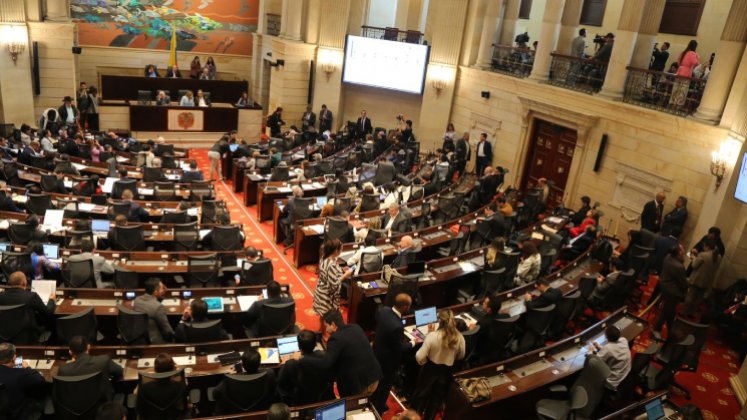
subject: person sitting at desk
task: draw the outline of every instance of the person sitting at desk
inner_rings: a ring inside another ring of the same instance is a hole
[[[400,205],[393,203],[389,205],[388,214],[384,216],[383,224],[384,228],[390,233],[395,232],[403,233],[410,231],[411,221],[411,217],[407,209],[400,210]]]
[[[386,306],[381,307],[376,314],[376,330],[373,351],[381,367],[383,375],[371,399],[378,412],[382,414],[388,410],[386,403],[400,367],[403,353],[411,349],[413,344],[405,340],[403,320],[403,315],[408,313],[412,305],[412,297],[405,293],[400,293],[395,298],[394,306],[390,308]]]
[[[211,103],[209,98],[205,96],[203,91],[201,90],[203,89],[198,89],[197,94],[195,100],[195,106],[200,107],[209,107]]]
[[[23,213],[24,211],[18,208],[12,198],[7,196],[6,190],[0,190],[0,211]]]
[[[578,211],[574,212],[571,218],[571,222],[576,226],[581,225],[584,220],[587,216],[587,214],[592,208],[590,202],[590,197],[586,196],[581,197],[582,206]]]
[[[249,264],[250,268],[252,262],[264,261],[268,261],[270,266],[270,271],[272,271],[272,262],[269,258],[264,258],[263,254],[254,247],[249,245],[244,251],[244,261]],[[242,277],[235,280],[236,285],[240,286],[245,279]],[[239,267],[240,269],[243,267]]]
[[[160,278],[152,277],[145,281],[144,288],[146,293],[137,297],[133,302],[133,309],[138,312],[144,313],[148,315],[148,333],[150,344],[162,344],[170,341],[175,334],[167,318],[165,307],[160,301],[166,294],[167,289],[162,283]]]
[[[590,209],[586,214],[583,220],[580,225],[568,228],[569,232],[571,238],[575,238],[583,234],[588,226],[596,226],[600,217],[599,212],[595,209]]]
[[[181,178],[181,182],[186,183],[188,182],[203,181],[204,179],[202,172],[198,168],[196,161],[191,160],[189,164],[189,170],[183,171]]]
[[[293,302],[295,300],[290,296],[285,296],[281,295],[281,288],[279,283],[275,281],[270,281],[267,285],[267,299],[264,299],[260,296],[258,300],[254,302],[245,314],[245,324],[251,331],[254,337],[258,336],[259,330],[259,323],[262,322],[262,307],[266,304],[284,304]]]
[[[89,354],[91,346],[87,339],[83,336],[79,335],[71,338],[69,345],[70,362],[60,367],[58,373],[59,376],[73,376],[86,375],[96,373],[100,373],[101,381],[101,389],[103,389],[107,400],[111,400],[114,395],[114,390],[110,379],[117,380],[123,378],[123,368],[116,363],[114,363],[108,355],[99,355],[93,356]]]
[[[248,92],[242,92],[241,96],[237,101],[235,104],[236,107],[241,107],[239,108],[247,107],[251,107],[253,104],[251,100],[248,96]]]
[[[260,411],[268,408],[275,399],[276,393],[276,377],[273,369],[260,369],[261,361],[261,356],[257,349],[253,347],[246,347],[243,351],[240,370],[237,371],[238,374],[242,374],[248,376],[262,374],[266,375],[268,380],[265,394],[263,400],[252,407],[252,410]],[[214,390],[215,402],[221,401],[225,392],[225,385],[222,381]],[[219,415],[224,413],[215,413]]]
[[[0,306],[10,306],[22,304],[28,306],[34,313],[36,318],[42,321],[52,321],[56,306],[56,294],[51,294],[47,303],[45,305],[37,293],[30,291],[26,275],[20,271],[15,271],[9,276],[7,286],[4,292],[0,294]],[[41,330],[34,321],[32,327],[35,330],[30,332],[32,336],[38,336]]]
[[[110,249],[114,250],[118,250],[123,249],[119,245],[117,239],[117,231],[115,228],[111,228],[107,234],[106,244]],[[114,223],[115,227],[120,226],[127,226],[127,216],[119,214],[114,219]]]
[[[507,262],[506,251],[506,241],[504,237],[497,237],[491,242],[485,255],[485,269],[490,270],[496,270],[505,267]]]
[[[544,278],[541,278],[536,281],[536,287],[540,294],[534,300],[530,293],[526,293],[524,296],[525,304],[527,310],[532,309],[544,308],[550,305],[557,304],[563,294],[557,289],[550,287],[550,283],[548,279]]]
[[[479,356],[480,364],[486,364],[500,359],[505,349],[493,347],[494,343],[490,339],[491,335],[492,325],[496,320],[510,317],[508,313],[501,312],[502,302],[496,295],[488,295],[483,299],[482,306],[485,315],[478,318],[477,323],[473,328],[479,327],[477,334],[476,352]]]
[[[33,233],[32,237],[28,243],[40,243],[49,242],[48,233],[40,227],[40,223],[38,215],[31,215],[26,219],[25,223]]]
[[[601,346],[596,341],[589,345],[589,350],[598,356],[601,360],[605,362],[610,369],[611,373],[606,380],[608,386],[615,390],[630,372],[632,367],[631,354],[627,339],[621,336],[621,331],[616,325],[608,325],[605,330],[605,336],[608,342]]]
[[[94,275],[97,288],[114,288],[114,282],[103,282],[101,274],[103,273],[111,275],[114,274],[114,270],[111,264],[103,257],[93,253],[94,245],[92,241],[85,239],[80,243],[81,253],[72,255],[67,258],[67,261],[72,262],[78,262],[90,260],[93,262]]]
[[[363,329],[358,324],[346,324],[340,312],[336,310],[332,310],[325,313],[322,320],[326,333],[330,335],[327,345],[327,350],[323,358],[304,358],[299,361],[302,367],[309,366],[327,371],[334,372],[340,397],[346,397],[361,394],[368,396],[374,392],[382,376],[382,371]]]
[[[195,105],[194,97],[192,91],[187,90],[185,94],[181,97],[179,106],[183,107],[194,107]]]
[[[597,283],[589,299],[589,306],[593,308],[598,308],[603,309],[602,305],[608,295],[617,281],[619,281],[619,277],[625,268],[625,262],[619,258],[613,258],[610,264],[610,272],[607,276],[597,275]]]
[[[184,401],[188,392],[187,390],[186,381],[174,378],[174,380],[164,381],[150,381],[142,383],[142,389],[135,387],[134,395],[167,395],[172,397],[176,401]],[[153,365],[154,373],[162,373],[173,372],[177,370],[177,366],[172,357],[166,353],[161,353],[156,356]],[[187,417],[188,411],[188,407],[185,406],[180,416],[170,418],[176,418],[181,419]],[[159,417],[148,417],[151,419]],[[138,409],[140,408],[138,403]],[[138,417],[143,418],[143,416]]]
[[[269,149],[269,154],[271,158],[271,159],[270,163],[273,168],[277,166],[282,160],[282,152],[273,147]]]
[[[60,172],[64,174],[69,175],[80,176],[78,169],[73,166],[68,154],[61,154],[56,160],[55,158],[55,163],[54,172]]]
[[[394,260],[391,265],[392,268],[396,268],[405,267],[410,263],[414,262],[417,257],[417,253],[419,250],[411,236],[405,234],[400,240],[398,247],[398,252],[397,256]]]
[[[506,221],[504,216],[500,212],[496,212],[495,204],[490,204],[485,207],[485,217],[479,217],[478,220],[482,220],[488,223],[489,228],[487,238],[492,238],[505,236],[506,232]]]
[[[44,254],[44,248],[42,243],[34,243],[31,254],[31,266],[35,280],[53,277],[59,272],[60,268],[59,264],[52,261]]]
[[[213,80],[213,76],[211,76],[210,72],[210,68],[206,65],[202,70],[199,76],[199,80]]]
[[[129,221],[137,222],[138,221],[142,222],[146,222],[150,216],[149,212],[133,201],[132,201],[134,196],[132,190],[127,189],[122,192],[122,203],[130,203],[130,214],[128,218]]]
[[[144,75],[146,77],[156,78],[160,76],[155,65],[148,65],[145,70]]]
[[[347,265],[350,267],[355,266],[354,274],[358,275],[360,272],[362,264],[362,256],[364,253],[369,254],[376,254],[380,255],[383,262],[383,253],[380,249],[376,247],[376,238],[373,236],[369,236],[367,235],[364,240],[364,247],[360,247],[347,261]]]
[[[521,286],[532,282],[539,276],[541,267],[541,256],[535,244],[530,239],[521,243],[521,257],[514,280],[515,286]]]
[[[17,355],[15,346],[10,343],[0,343],[0,381],[4,386],[3,398],[7,407],[3,414],[13,419],[30,419],[40,417],[44,407],[44,401],[43,394],[46,389],[47,383],[40,372],[29,367],[28,361],[22,361],[20,368],[15,365]]]
[[[292,359],[285,362],[280,369],[278,377],[277,390],[282,400],[294,406],[306,405],[334,399],[333,380],[328,370],[318,369],[301,362],[304,358],[315,359],[320,359],[324,357],[324,351],[315,351],[317,341],[315,333],[309,330],[301,330],[297,336],[298,345],[301,355],[299,360]]]
[[[181,343],[190,343],[186,327],[189,326],[198,327],[210,322],[207,317],[208,311],[208,306],[206,302],[200,298],[196,298],[191,301],[189,305],[184,311],[181,320],[174,333],[176,342]],[[226,340],[230,339],[229,335],[221,328],[220,333],[220,340]]]
[[[156,105],[162,106],[165,105],[169,105],[170,103],[170,99],[168,95],[166,95],[165,91],[161,90],[159,90],[156,99]]]
[[[596,225],[588,225],[585,229],[584,233],[571,240],[570,243],[561,249],[557,261],[555,262],[555,266],[562,267],[570,261],[571,261],[578,257],[589,249],[596,239]]]
[[[179,71],[178,65],[174,64],[167,72],[166,77],[169,78],[181,78],[182,76],[180,70]]]

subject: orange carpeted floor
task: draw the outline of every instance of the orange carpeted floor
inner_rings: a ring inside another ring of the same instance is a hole
[[[289,284],[297,306],[297,323],[299,327],[317,331],[319,327],[319,319],[311,308],[313,292],[317,278],[317,265],[310,265],[295,269],[292,264],[292,248],[283,256],[282,247],[275,244],[273,237],[271,220],[261,223],[257,221],[255,206],[247,208],[243,204],[243,194],[235,194],[230,181],[215,183],[217,196],[226,202],[233,222],[243,223],[247,244],[263,250],[266,256],[273,261],[275,279],[280,282]],[[680,391],[673,389],[672,394],[673,401],[681,405],[692,403],[697,405],[702,409],[705,420],[717,420],[734,419],[741,408],[728,381],[731,376],[737,373],[741,361],[737,360],[738,354],[726,346],[719,331],[713,328],[700,360],[698,371],[694,373],[681,373],[677,375],[678,382],[684,385],[692,393],[692,400],[687,401]],[[190,154],[197,162],[207,179],[209,165],[205,149],[191,149]],[[401,405],[391,396],[388,402],[390,409],[383,418],[386,420],[402,410]],[[644,350],[651,342],[648,332],[635,343],[634,351]],[[649,289],[644,294],[644,301],[648,299]],[[652,315],[649,322],[655,321]],[[655,282],[650,282],[651,288]]]

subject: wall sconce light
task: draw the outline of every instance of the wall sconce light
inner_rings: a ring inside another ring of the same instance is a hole
[[[430,71],[432,72],[430,76],[431,78],[431,84],[436,93],[438,97],[443,90],[447,88],[449,84],[449,82],[453,77],[452,70],[444,66],[433,66]]]
[[[712,155],[712,159],[710,165],[710,172],[716,179],[715,189],[718,189],[720,186],[724,176],[726,168],[726,164],[724,160],[721,156],[719,152],[713,150]]]
[[[322,62],[321,65],[322,69],[326,75],[327,79],[328,81],[332,73],[336,70],[336,64],[330,61],[325,61],[327,62]]]
[[[341,56],[339,52],[332,50],[323,49],[319,51],[318,57],[319,63],[319,67],[325,74],[328,82],[331,76],[337,69],[338,65],[341,61]]]
[[[712,158],[710,164],[710,172],[716,179],[715,189],[719,188],[722,182],[728,165],[732,164],[736,158],[741,147],[741,142],[734,138],[730,138],[721,144],[720,149],[712,152]]]
[[[8,26],[3,32],[3,37],[6,41],[7,49],[15,66],[16,64],[18,56],[25,51],[25,43],[26,45],[25,35],[22,29],[16,26]]]
[[[444,80],[440,79],[433,79],[432,82],[432,87],[436,90],[437,96],[440,95],[441,91],[446,88],[447,84],[448,83]]]

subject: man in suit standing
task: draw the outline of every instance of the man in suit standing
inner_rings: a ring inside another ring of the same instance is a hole
[[[59,376],[73,376],[86,375],[101,372],[101,384],[107,400],[111,400],[114,394],[114,390],[109,379],[120,379],[123,375],[123,368],[119,365],[113,362],[108,355],[91,356],[89,353],[91,346],[84,336],[74,336],[69,343],[69,353],[71,357],[71,361],[59,368]]]
[[[71,127],[75,127],[79,117],[79,112],[77,108],[72,104],[72,98],[69,96],[65,96],[63,99],[63,105],[58,108],[58,113],[61,123],[69,128]]]
[[[663,209],[663,204],[666,197],[664,191],[657,193],[654,200],[650,201],[645,204],[640,217],[641,221],[641,227],[655,233],[659,231],[662,223]]]
[[[250,329],[254,336],[258,336],[259,330],[259,323],[261,322],[262,308],[265,304],[286,304],[295,301],[291,296],[282,296],[280,284],[275,281],[270,281],[267,285],[267,299],[261,299],[254,302],[248,310],[245,316],[245,323]]]
[[[336,379],[339,393],[342,398],[357,394],[370,395],[375,391],[382,376],[382,370],[375,356],[363,329],[358,324],[345,324],[341,312],[332,310],[323,315],[323,326],[330,337],[328,341],[326,354],[321,358],[300,358],[301,366],[310,366],[325,370],[332,370]]]
[[[464,174],[467,162],[470,158],[469,132],[464,132],[462,138],[457,141],[456,146],[455,154],[456,164],[456,169],[459,173],[459,177]]]
[[[538,279],[536,282],[536,287],[540,294],[540,295],[533,299],[531,293],[527,293],[523,296],[526,302],[526,310],[533,309],[543,308],[553,304],[557,304],[563,294],[557,289],[550,287],[550,281],[543,277]]]
[[[393,268],[406,267],[409,263],[414,262],[417,256],[418,248],[415,243],[412,237],[407,234],[400,239],[398,254],[394,261],[392,262],[391,267]]]
[[[491,143],[487,142],[487,133],[484,132],[480,134],[480,139],[476,148],[476,173],[479,178],[484,175],[485,168],[490,167],[493,158],[492,151],[492,147]]]
[[[371,134],[373,130],[371,120],[367,116],[366,110],[362,110],[361,115],[358,119],[356,125],[356,138],[364,139],[367,134]]]
[[[55,293],[50,295],[47,304],[44,304],[38,294],[28,290],[28,282],[25,274],[20,271],[16,271],[9,276],[8,281],[8,286],[3,293],[0,293],[0,306],[27,305],[34,313],[36,318],[40,318],[46,321],[51,321],[54,315],[56,304],[55,300],[56,298]],[[41,330],[37,325],[35,321],[32,321],[31,330],[27,332],[28,342],[34,342],[37,340]]]
[[[163,297],[167,290],[158,277],[148,278],[144,284],[145,290],[145,294],[136,298],[133,303],[134,310],[148,315],[148,332],[151,344],[163,344],[171,340],[174,335],[174,332],[167,318],[165,308],[160,301]]]
[[[670,42],[664,42],[659,50],[658,43],[654,45],[654,48],[650,64],[649,69],[655,71],[662,72],[665,70],[666,66],[669,56],[668,50],[670,46]]]
[[[302,128],[303,132],[309,131],[309,128],[316,126],[316,114],[312,112],[312,108],[311,105],[308,105],[305,112],[302,117]]]
[[[668,234],[675,228],[679,228],[681,232],[684,228],[684,225],[688,217],[687,202],[687,198],[683,196],[679,196],[675,203],[675,208],[664,216],[662,223],[662,234]]]
[[[652,336],[656,339],[661,339],[661,330],[665,322],[670,333],[674,323],[677,305],[683,301],[688,287],[686,270],[683,263],[684,257],[684,251],[683,246],[679,245],[672,248],[671,252],[664,260],[659,280],[662,300],[660,313],[654,324]]]
[[[320,133],[324,133],[326,131],[332,131],[333,123],[333,116],[332,112],[328,110],[326,104],[323,104],[319,116],[319,124],[320,122],[319,131]]]
[[[409,231],[411,223],[410,216],[406,209],[400,210],[398,203],[392,203],[389,207],[387,215],[385,215],[383,222],[384,229],[390,232],[397,232],[401,233]]]
[[[9,412],[2,413],[10,419],[26,419],[37,418],[41,413],[44,406],[43,399],[47,384],[40,372],[29,367],[28,362],[23,361],[20,367],[16,367],[15,360],[17,356],[15,346],[10,343],[0,343],[0,381],[4,386],[4,397]]]
[[[578,33],[579,35],[573,39],[571,47],[571,55],[580,58],[584,58],[586,45],[585,42],[586,32],[586,28],[581,28]]]
[[[93,242],[86,238],[80,243],[81,253],[72,255],[67,258],[67,261],[72,262],[78,262],[90,260],[92,261],[93,265],[96,287],[100,289],[103,288],[113,288],[114,284],[111,282],[103,282],[101,274],[113,274],[114,270],[111,264],[103,257],[99,255],[93,254],[94,246]]]
[[[371,399],[378,412],[382,414],[387,411],[387,400],[401,362],[403,352],[412,348],[412,344],[405,340],[402,318],[409,311],[412,304],[412,299],[407,293],[400,293],[395,298],[394,307],[383,307],[377,312],[376,317],[377,322],[375,340],[373,346],[374,353],[381,367],[383,375]]]
[[[334,399],[333,382],[331,375],[327,372],[307,365],[301,366],[300,360],[292,359],[284,363],[279,371],[277,387],[281,399],[294,406],[310,404]],[[316,341],[316,334],[309,330],[301,330],[297,336],[298,346],[301,354],[300,358],[319,359],[324,357],[324,351],[315,351]]]
[[[270,136],[276,138],[281,137],[282,127],[285,123],[282,119],[282,107],[277,107],[275,111],[267,118],[267,125],[270,129],[271,133]]]

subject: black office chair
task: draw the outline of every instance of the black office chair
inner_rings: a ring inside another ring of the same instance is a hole
[[[162,168],[148,167],[143,167],[143,175],[142,182],[154,182],[163,180],[164,176]]]
[[[42,174],[41,177],[40,184],[42,191],[47,192],[57,192],[57,176],[54,174]]]
[[[270,173],[272,168],[271,160],[270,156],[263,155],[256,158],[255,163],[255,167],[261,174],[265,175]]]
[[[360,268],[359,273],[367,273],[378,272],[382,270],[383,266],[383,256],[381,252],[377,252],[371,253],[363,252],[361,255],[359,265],[360,263]]]
[[[242,265],[242,279],[241,284],[242,286],[247,285],[251,286],[266,285],[274,279],[272,260],[263,258],[255,261],[244,261]]]
[[[461,362],[457,362],[456,367],[460,370],[466,370],[474,363],[478,344],[478,338],[481,329],[479,325],[475,325],[474,328],[468,329],[461,333],[465,341],[465,355]]]
[[[605,393],[605,382],[611,372],[607,364],[595,355],[590,355],[586,361],[583,369],[569,391],[565,386],[555,386],[550,390],[562,392],[568,391],[569,399],[565,400],[558,400],[542,399],[536,403],[536,412],[540,419],[551,419],[556,420],[573,418],[586,419],[595,418],[594,414]]]
[[[146,249],[145,242],[143,225],[135,225],[131,226],[114,226],[114,231],[116,235],[116,241],[111,244],[112,249],[123,251],[141,251]]]
[[[104,194],[92,194],[91,197],[91,203],[95,205],[106,205],[107,203],[107,196]]]
[[[657,354],[667,354],[666,362],[660,359],[658,362],[655,361],[648,366],[645,373],[646,378],[643,389],[646,391],[666,390],[673,386],[678,388],[686,392],[686,398],[689,398],[689,392],[680,385],[676,383],[676,374],[683,369],[689,348],[694,345],[696,341],[694,336],[690,334],[683,336],[679,334],[672,334],[667,339],[663,346],[658,350]]]
[[[556,305],[552,304],[542,308],[531,309],[527,308],[526,321],[526,328],[518,343],[518,353],[521,354],[543,346],[545,342],[546,334],[555,311]]]
[[[221,319],[206,322],[199,325],[189,324],[184,324],[186,339],[186,343],[200,343],[216,341],[220,341],[222,337],[222,328]]]
[[[133,271],[128,270],[123,268],[118,265],[114,265],[114,278],[115,288],[120,289],[135,289],[139,287],[138,273]]]
[[[203,255],[188,255],[187,287],[221,287],[219,276],[219,265],[216,253]]]
[[[200,224],[214,224],[218,223],[218,215],[219,203],[213,200],[204,200],[201,205],[201,215]]]
[[[38,194],[28,193],[27,196],[28,198],[27,205],[30,212],[37,215],[42,216],[46,213],[46,210],[54,208],[52,204],[52,195],[44,193]]]
[[[317,165],[313,163],[307,163],[304,167],[304,177],[307,179],[311,179],[316,177],[317,175]]]
[[[154,181],[154,197],[156,201],[174,201],[176,198],[175,183],[171,181]]]
[[[351,242],[352,236],[352,230],[347,219],[348,218],[334,217],[326,217],[324,224],[324,241],[338,239],[343,243]]]
[[[332,181],[328,181],[326,184],[327,193],[326,194],[327,197],[333,197],[337,194],[338,186],[338,181],[334,180]]]
[[[89,229],[90,230],[69,230],[65,232],[65,248],[80,248],[81,244],[85,241],[89,241],[95,244],[93,232]]]
[[[488,338],[487,342],[489,349],[478,349],[480,364],[486,364],[501,360],[507,355],[509,348],[511,342],[517,329],[517,322],[521,316],[518,315],[510,318],[501,318],[492,320],[488,333]]]
[[[151,373],[142,371],[138,371],[138,394],[132,398],[128,397],[128,406],[133,406],[132,402],[134,398],[139,419],[182,419],[188,411],[189,403],[185,374],[183,368],[175,371],[159,373]],[[197,403],[193,397],[192,402]]]
[[[209,201],[214,200],[214,197],[212,185],[210,181],[194,181],[190,183],[190,201]],[[224,203],[219,202],[215,204],[217,204],[224,207]]]
[[[185,211],[176,211],[174,212],[169,212],[165,213],[161,216],[160,223],[165,224],[185,224],[190,222],[189,214]]]
[[[133,198],[137,199],[138,195],[137,186],[137,181],[133,179],[126,180],[119,180],[114,183],[112,189],[111,197],[114,199],[122,199],[122,193],[126,190],[130,190],[133,194]]]
[[[334,199],[334,216],[340,216],[344,213],[349,213],[352,207],[352,197],[338,197]]]
[[[211,250],[216,251],[230,251],[242,249],[243,244],[241,238],[241,231],[239,226],[233,225],[227,226],[214,226],[211,235]]]
[[[295,324],[295,302],[289,302],[280,304],[272,304],[264,303],[261,307],[261,313],[258,325],[258,332],[260,337],[289,334],[297,332],[297,328]]]
[[[500,292],[504,290],[506,286],[506,267],[502,267],[494,270],[482,270],[480,286],[480,296],[491,296],[497,292]]]
[[[4,279],[4,283],[6,283],[11,274],[17,271],[23,272],[27,278],[33,278],[33,271],[30,253],[24,252],[3,251],[1,255],[0,266]]]
[[[34,239],[35,230],[32,226],[27,224],[24,222],[11,222],[8,229],[8,234],[9,238],[13,244],[18,245],[26,245]]]
[[[178,252],[185,252],[197,250],[200,238],[199,237],[199,230],[196,222],[179,224],[173,226],[173,236],[174,240],[173,245],[173,251]]]
[[[380,238],[386,238],[389,232],[385,229],[377,229],[369,228],[366,238],[367,239],[372,240],[376,240]]]
[[[360,208],[360,212],[366,212],[375,210],[379,210],[380,206],[380,196],[377,194],[363,194],[362,198],[362,202]]]
[[[16,345],[37,345],[48,339],[49,334],[42,334],[42,331],[37,324],[34,312],[30,306],[23,304],[16,305],[0,306],[0,341],[12,343]]]
[[[330,174],[334,174],[335,172],[334,162],[332,160],[326,159],[325,160],[319,161],[317,165],[319,172],[320,170],[320,175]]]
[[[440,224],[457,217],[459,212],[459,206],[457,203],[457,198],[453,195],[440,195],[438,199],[438,208],[433,218],[436,224]]]
[[[421,213],[418,219],[417,229],[420,230],[431,225],[432,221],[431,215],[432,211],[431,203],[428,201],[423,201],[421,204]]]
[[[540,271],[540,275],[544,275],[548,274],[550,269],[557,258],[558,254],[558,249],[549,246],[547,247],[540,247],[541,265]]]
[[[677,371],[696,372],[698,368],[700,354],[707,340],[709,325],[696,323],[679,317],[676,317],[672,331],[669,335],[675,340],[679,337],[684,337],[691,336],[693,339],[692,343],[685,348],[681,360],[681,364]],[[674,357],[672,348],[666,343],[656,354],[655,361],[663,365],[669,365]],[[684,393],[687,399],[690,399],[690,391],[681,384],[677,382],[675,377],[671,385]]]
[[[97,330],[97,322],[93,306],[83,311],[75,314],[57,318],[56,322],[57,330],[57,340],[62,344],[67,344],[74,336],[83,336],[87,338],[89,343],[94,343],[104,338]]]
[[[387,293],[385,298],[384,305],[391,307],[393,306],[397,295],[404,293],[410,295],[414,303],[416,300],[418,289],[418,281],[421,274],[411,275],[404,275],[393,273],[389,281]]]
[[[278,166],[272,169],[272,174],[269,181],[288,181],[290,177],[289,174],[289,168],[286,166],[282,167]]]
[[[92,259],[81,261],[72,261],[66,260],[62,270],[62,276],[66,287],[71,288],[97,288]]]
[[[54,376],[52,388],[52,400],[54,408],[54,418],[63,420],[68,419],[92,419],[96,418],[96,413],[100,405],[106,401],[106,396],[102,384],[101,371],[89,374],[74,376]]]
[[[148,325],[148,315],[144,313],[138,312],[122,305],[117,305],[118,313],[117,319],[118,337],[125,346],[134,345],[145,345],[150,344],[149,340]]]
[[[408,203],[411,202],[419,200],[423,198],[424,198],[424,188],[419,186],[413,186],[410,191],[410,195],[408,199]]]
[[[222,415],[242,413],[265,410],[269,408],[269,404],[274,392],[268,372],[264,371],[255,374],[225,374],[222,381],[222,392],[216,400],[214,393],[214,388],[208,388],[208,399],[215,402],[214,414],[218,415]]]
[[[547,335],[550,340],[558,340],[567,329],[567,325],[571,320],[575,319],[577,314],[583,308],[579,305],[582,300],[581,292],[577,289],[574,293],[562,297],[556,306],[556,313],[550,324]]]

